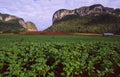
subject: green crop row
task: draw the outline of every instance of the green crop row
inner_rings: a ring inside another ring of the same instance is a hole
[[[0,49],[0,76],[3,77],[104,77],[119,77],[120,75],[120,70],[119,72],[120,66],[120,43],[114,42],[84,42],[82,41],[78,43],[55,43],[50,42],[44,43],[32,43],[28,42],[24,43],[15,43],[11,44],[8,48],[4,47]]]

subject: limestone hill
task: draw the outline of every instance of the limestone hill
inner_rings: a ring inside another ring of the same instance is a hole
[[[115,9],[107,7],[104,7],[104,6],[100,4],[97,4],[95,5],[83,7],[73,10],[67,10],[63,9],[56,11],[54,15],[53,16],[53,25],[44,31],[59,32],[77,32],[94,33],[99,33],[110,32],[118,34],[120,33],[120,9]]]
[[[16,33],[30,31],[37,31],[37,29],[34,23],[30,22],[25,22],[23,18],[20,18],[12,15],[6,14],[1,14],[0,12],[0,33]]]

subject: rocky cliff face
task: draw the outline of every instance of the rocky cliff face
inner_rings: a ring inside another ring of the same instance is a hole
[[[55,12],[53,16],[53,23],[58,20],[59,20],[68,15],[75,15],[84,16],[92,14],[96,16],[97,15],[99,15],[99,13],[110,14],[120,16],[120,8],[116,9],[107,7],[102,6],[104,5],[98,4],[96,4],[94,5],[82,7],[72,10],[62,9]]]
[[[35,25],[36,24],[34,24],[31,22],[25,22],[24,19],[11,15],[7,14],[1,14],[0,12],[0,32],[4,31],[2,32],[7,31],[11,32],[16,31],[37,31],[37,29]]]
[[[57,20],[59,20],[66,16],[66,15],[70,15],[75,14],[75,11],[73,10],[61,9],[57,11],[56,11],[53,16],[53,22]]]

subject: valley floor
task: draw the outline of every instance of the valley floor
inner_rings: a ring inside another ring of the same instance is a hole
[[[95,36],[71,35],[0,35],[0,77],[120,77],[120,36],[112,36],[108,37],[100,36]]]

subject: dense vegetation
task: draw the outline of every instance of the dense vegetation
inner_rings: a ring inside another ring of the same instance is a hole
[[[102,37],[74,36],[48,36],[43,35],[41,36],[0,36],[0,77],[119,77],[120,75],[120,38],[119,36],[111,37]]]
[[[120,17],[112,15],[106,14],[93,14],[85,16],[71,15],[67,16],[62,19],[58,21],[55,21],[53,25],[44,31],[62,32],[76,32],[91,33],[100,33],[109,32],[117,34],[120,34]]]
[[[17,76],[24,77],[46,77],[44,76],[51,77],[55,77],[53,76],[59,77],[57,76],[64,77],[75,77],[79,76],[83,77],[104,77],[102,76],[109,77],[118,77],[120,73],[119,68],[120,70],[120,43],[113,43],[95,42],[89,42],[89,43],[80,41],[82,42],[76,43],[48,43],[50,42],[44,43],[20,43],[22,44],[12,43],[14,44],[10,45],[10,48],[1,48],[0,53],[0,76],[5,77],[5,76],[14,77],[19,77]]]
[[[4,21],[0,21],[0,32],[5,33],[18,33],[26,30],[24,29],[26,28],[24,28],[16,21],[6,21],[8,22]]]

